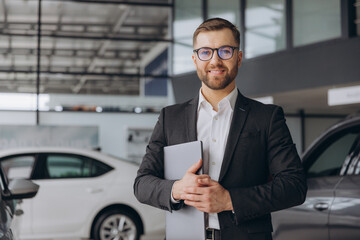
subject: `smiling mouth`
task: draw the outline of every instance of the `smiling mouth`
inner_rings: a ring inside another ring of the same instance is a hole
[[[224,70],[210,70],[207,72],[214,74],[221,74],[226,71]]]

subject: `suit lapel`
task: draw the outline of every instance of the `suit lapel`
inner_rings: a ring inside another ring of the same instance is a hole
[[[189,142],[192,141],[196,141],[197,139],[197,109],[198,105],[199,97],[197,96],[189,102],[189,103],[186,107],[186,120],[185,124],[187,131],[187,137]]]
[[[219,182],[221,182],[227,171],[231,161],[233,153],[234,153],[238,140],[239,137],[245,124],[250,108],[247,99],[239,92],[234,109],[233,116],[229,132],[224,154],[223,161],[221,169],[219,178]]]

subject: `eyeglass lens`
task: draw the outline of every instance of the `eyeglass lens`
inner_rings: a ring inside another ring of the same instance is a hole
[[[230,59],[233,55],[233,48],[228,46],[224,46],[217,49],[207,48],[200,48],[198,51],[198,56],[200,60],[202,60],[206,61],[211,59],[215,50],[217,50],[217,53],[220,58],[224,60],[226,60]]]

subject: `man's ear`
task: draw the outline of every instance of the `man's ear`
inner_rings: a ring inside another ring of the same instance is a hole
[[[238,67],[242,66],[241,65],[243,54],[243,52],[239,50],[238,57]]]
[[[192,59],[196,67],[196,59],[195,54],[192,54]]]

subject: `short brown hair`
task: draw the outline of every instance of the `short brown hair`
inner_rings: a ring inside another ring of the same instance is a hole
[[[231,30],[233,34],[235,40],[239,47],[240,45],[240,32],[235,25],[228,21],[224,19],[220,18],[212,18],[204,21],[195,31],[193,35],[193,45],[195,45],[197,36],[201,32],[212,31],[221,30],[226,28]]]

